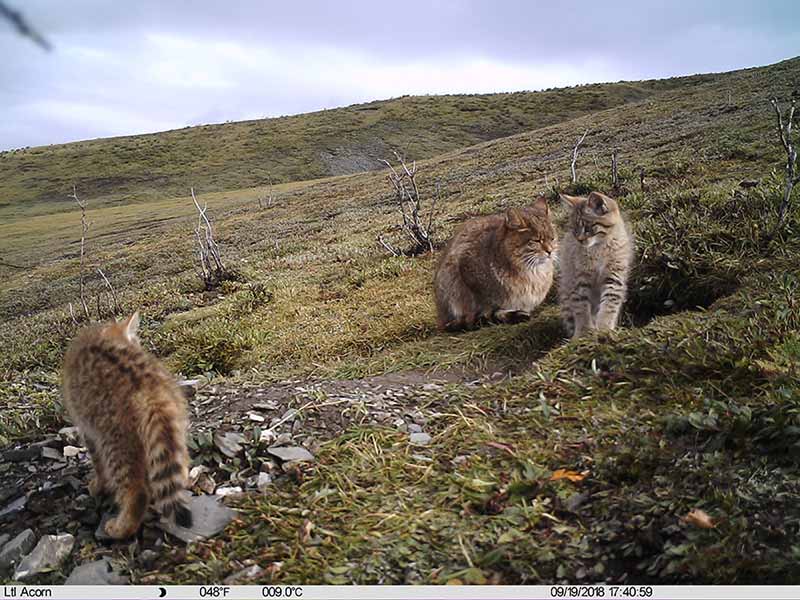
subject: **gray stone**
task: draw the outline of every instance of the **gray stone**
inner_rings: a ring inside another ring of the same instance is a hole
[[[235,516],[235,511],[223,505],[218,497],[212,496],[194,496],[189,499],[189,506],[193,519],[193,526],[189,528],[183,528],[174,523],[174,520],[162,518],[157,524],[160,529],[186,542],[191,542],[211,537],[222,531]]]
[[[69,427],[65,427],[59,430],[58,435],[63,439],[69,444],[73,444],[74,445],[79,443],[80,439],[78,427],[74,426]]]
[[[215,444],[224,455],[230,458],[236,457],[242,450],[242,444],[245,440],[244,436],[238,433],[232,432],[222,434],[217,432],[213,435],[213,440]]]
[[[227,577],[223,582],[224,585],[237,585],[244,581],[252,579],[260,575],[264,570],[258,565],[253,565],[242,570]]]
[[[66,458],[70,458],[78,456],[82,450],[80,447],[70,445],[66,445],[63,449],[63,456]]]
[[[272,447],[268,449],[269,454],[276,457],[284,462],[302,462],[313,461],[314,457],[307,449],[300,446],[295,446],[293,447]]]
[[[58,461],[64,461],[64,455],[60,452],[52,448],[48,447],[44,447],[42,450],[42,456],[48,459]]]
[[[409,433],[421,433],[422,429],[421,425],[415,423],[412,423],[408,424],[407,429]]]
[[[285,432],[278,435],[275,439],[275,441],[270,445],[275,446],[284,446],[288,444],[292,441],[292,436],[289,432]]]
[[[584,492],[582,493],[577,493],[573,494],[566,500],[565,504],[565,508],[570,511],[574,512],[584,504],[589,498],[589,493]]]
[[[0,510],[0,522],[11,520],[15,514],[23,510],[28,502],[28,495],[23,495],[9,503]]]
[[[6,462],[21,462],[35,459],[41,456],[42,447],[33,446],[25,448],[9,450],[3,453],[2,460]]]
[[[145,569],[149,569],[153,567],[155,563],[159,556],[158,553],[153,550],[149,549],[144,549],[141,553],[139,557],[142,565]]]
[[[432,439],[430,435],[426,433],[422,432],[416,433],[410,433],[409,440],[412,445],[425,446],[429,445]]]
[[[128,578],[117,573],[113,568],[108,558],[103,559],[81,565],[75,568],[64,583],[66,585],[124,585],[128,583]]]
[[[1,552],[4,546],[10,539],[10,535],[6,534],[0,534],[0,552]]]
[[[33,551],[22,559],[15,569],[14,580],[26,580],[40,573],[58,568],[71,552],[76,539],[70,534],[66,533],[58,535],[46,535],[41,538]]]
[[[5,571],[17,563],[22,556],[30,552],[33,548],[36,542],[36,538],[34,532],[30,529],[26,529],[4,545],[0,551],[0,571]]]
[[[264,492],[272,483],[272,476],[268,473],[263,472],[259,472],[257,476],[257,481],[256,486],[259,491]]]
[[[233,496],[242,494],[243,490],[240,486],[221,486],[215,490],[215,495],[223,497],[228,496]]]

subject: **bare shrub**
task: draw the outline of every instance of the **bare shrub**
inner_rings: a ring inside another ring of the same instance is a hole
[[[199,270],[199,274],[207,290],[213,289],[221,282],[229,278],[227,270],[221,259],[219,249],[214,239],[213,227],[207,215],[207,204],[201,207],[196,197],[192,186],[191,193],[194,204],[198,212],[198,221],[194,231],[197,244],[197,250]]]
[[[618,171],[618,154],[619,150],[617,148],[613,148],[611,155],[611,181],[614,192],[619,192],[620,188],[619,176]]]
[[[571,169],[572,183],[577,183],[577,161],[579,149],[586,137],[590,130],[587,127],[582,136],[578,140],[573,149],[571,165]]]
[[[793,138],[792,129],[796,105],[796,101],[792,99],[786,115],[787,117],[785,123],[777,98],[773,97],[770,101],[776,114],[779,135],[781,143],[786,153],[785,181],[783,197],[779,209],[777,222],[773,231],[773,235],[782,227],[791,206],[793,189],[800,181],[800,176],[797,172],[796,164],[797,158],[797,152]]]
[[[410,168],[395,150],[394,154],[400,165],[397,171],[388,160],[381,160],[389,169],[388,179],[395,193],[396,205],[401,214],[402,222],[397,226],[411,242],[410,247],[405,253],[386,240],[381,235],[377,236],[377,242],[395,256],[406,254],[414,256],[433,249],[434,213],[437,199],[432,200],[426,219],[422,214],[422,202],[416,180],[418,169],[415,161]]]
[[[81,320],[91,321],[92,317],[89,307],[92,299],[88,297],[87,290],[86,263],[87,263],[86,242],[91,223],[87,218],[86,211],[86,201],[80,199],[77,193],[76,186],[73,186],[73,194],[68,197],[74,199],[81,211],[81,230],[79,276],[79,299],[83,314],[80,318],[76,315],[71,302],[68,305],[71,320],[76,324]],[[121,312],[116,292],[108,278],[100,267],[95,270],[102,280],[104,288],[95,295],[96,315],[98,320],[103,320],[109,315],[118,316]]]
[[[268,174],[268,184],[265,195],[258,197],[258,204],[259,208],[270,208],[274,202],[273,183],[272,177]]]

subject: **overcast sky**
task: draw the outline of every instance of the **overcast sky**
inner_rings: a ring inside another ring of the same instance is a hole
[[[276,0],[4,0],[7,5],[20,11],[55,48],[49,54],[16,33],[6,21],[0,21],[0,149],[163,130],[190,125],[292,114],[407,94],[479,92],[530,90],[581,83],[664,77],[764,65],[800,54],[800,24],[796,0],[724,1],[540,1],[470,0],[382,2],[375,0]]]

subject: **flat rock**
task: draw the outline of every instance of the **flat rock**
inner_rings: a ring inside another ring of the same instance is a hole
[[[418,432],[409,434],[409,441],[412,445],[425,446],[429,445],[432,439],[430,435],[424,432]]]
[[[26,529],[10,541],[7,541],[0,550],[0,572],[5,571],[17,563],[22,556],[27,554],[33,549],[36,542],[36,538],[34,532],[30,529]]]
[[[22,495],[0,509],[0,522],[8,521],[13,519],[15,515],[24,509],[28,501],[28,495]]]
[[[193,526],[189,528],[180,527],[171,519],[162,519],[156,524],[160,529],[187,543],[211,537],[222,531],[235,516],[235,511],[221,504],[219,497],[213,496],[194,496],[189,499],[188,505],[193,517]]]
[[[244,581],[252,579],[260,575],[264,570],[258,565],[253,565],[242,570],[227,577],[223,582],[224,585],[237,585]]]
[[[58,535],[46,535],[41,538],[33,551],[21,560],[15,569],[14,580],[26,580],[40,573],[52,570],[59,567],[64,560],[68,557],[75,543],[75,538],[70,534],[66,533]]]
[[[213,437],[213,440],[218,449],[226,456],[230,458],[236,457],[242,450],[242,444],[245,440],[244,435],[234,432],[222,433],[216,432]]]
[[[295,446],[291,447],[271,447],[268,449],[268,453],[284,462],[302,462],[313,461],[314,457],[307,449],[300,446]]]
[[[215,495],[223,497],[242,494],[243,489],[239,486],[221,486],[215,490]]]
[[[33,446],[25,448],[9,450],[3,453],[2,458],[4,462],[19,462],[32,460],[41,456],[42,448],[40,447]]]
[[[258,472],[256,486],[259,491],[264,492],[272,483],[272,476],[268,473],[262,472]]]
[[[48,447],[44,447],[42,450],[42,457],[52,460],[59,461],[64,461],[64,455],[60,452],[53,448]]]
[[[252,412],[247,413],[248,415],[249,420],[256,422],[264,422],[266,418],[262,415],[256,412],[250,411]]]
[[[70,458],[78,456],[82,450],[80,447],[69,445],[65,445],[63,449],[63,456],[66,458]]]
[[[66,585],[124,585],[128,583],[128,578],[117,573],[113,568],[108,558],[103,558],[102,560],[86,563],[75,568],[64,583]]]

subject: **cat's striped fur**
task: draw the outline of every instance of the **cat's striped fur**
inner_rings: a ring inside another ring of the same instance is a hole
[[[188,477],[189,458],[186,443],[187,416],[185,399],[172,376],[157,359],[142,349],[137,338],[138,312],[126,320],[88,327],[82,330],[67,350],[63,372],[63,404],[84,437],[96,474],[88,489],[94,496],[112,492],[119,510],[119,514],[105,524],[106,533],[113,538],[124,539],[136,533],[151,502],[162,515],[173,517],[180,526],[191,527],[192,517],[183,497]]]
[[[627,292],[627,283],[633,255],[634,241],[615,199],[593,191],[586,197],[560,196],[572,209],[561,245],[559,299],[563,321],[568,334],[572,337],[579,337],[592,330],[612,330],[616,327]]]
[[[533,311],[545,298],[552,284],[554,268],[553,259],[557,244],[546,199],[541,197],[529,207],[508,209],[505,213],[472,218],[461,226],[445,248],[437,265],[434,281],[434,286],[439,328],[450,331],[474,328],[488,321],[511,323],[528,319]]]

